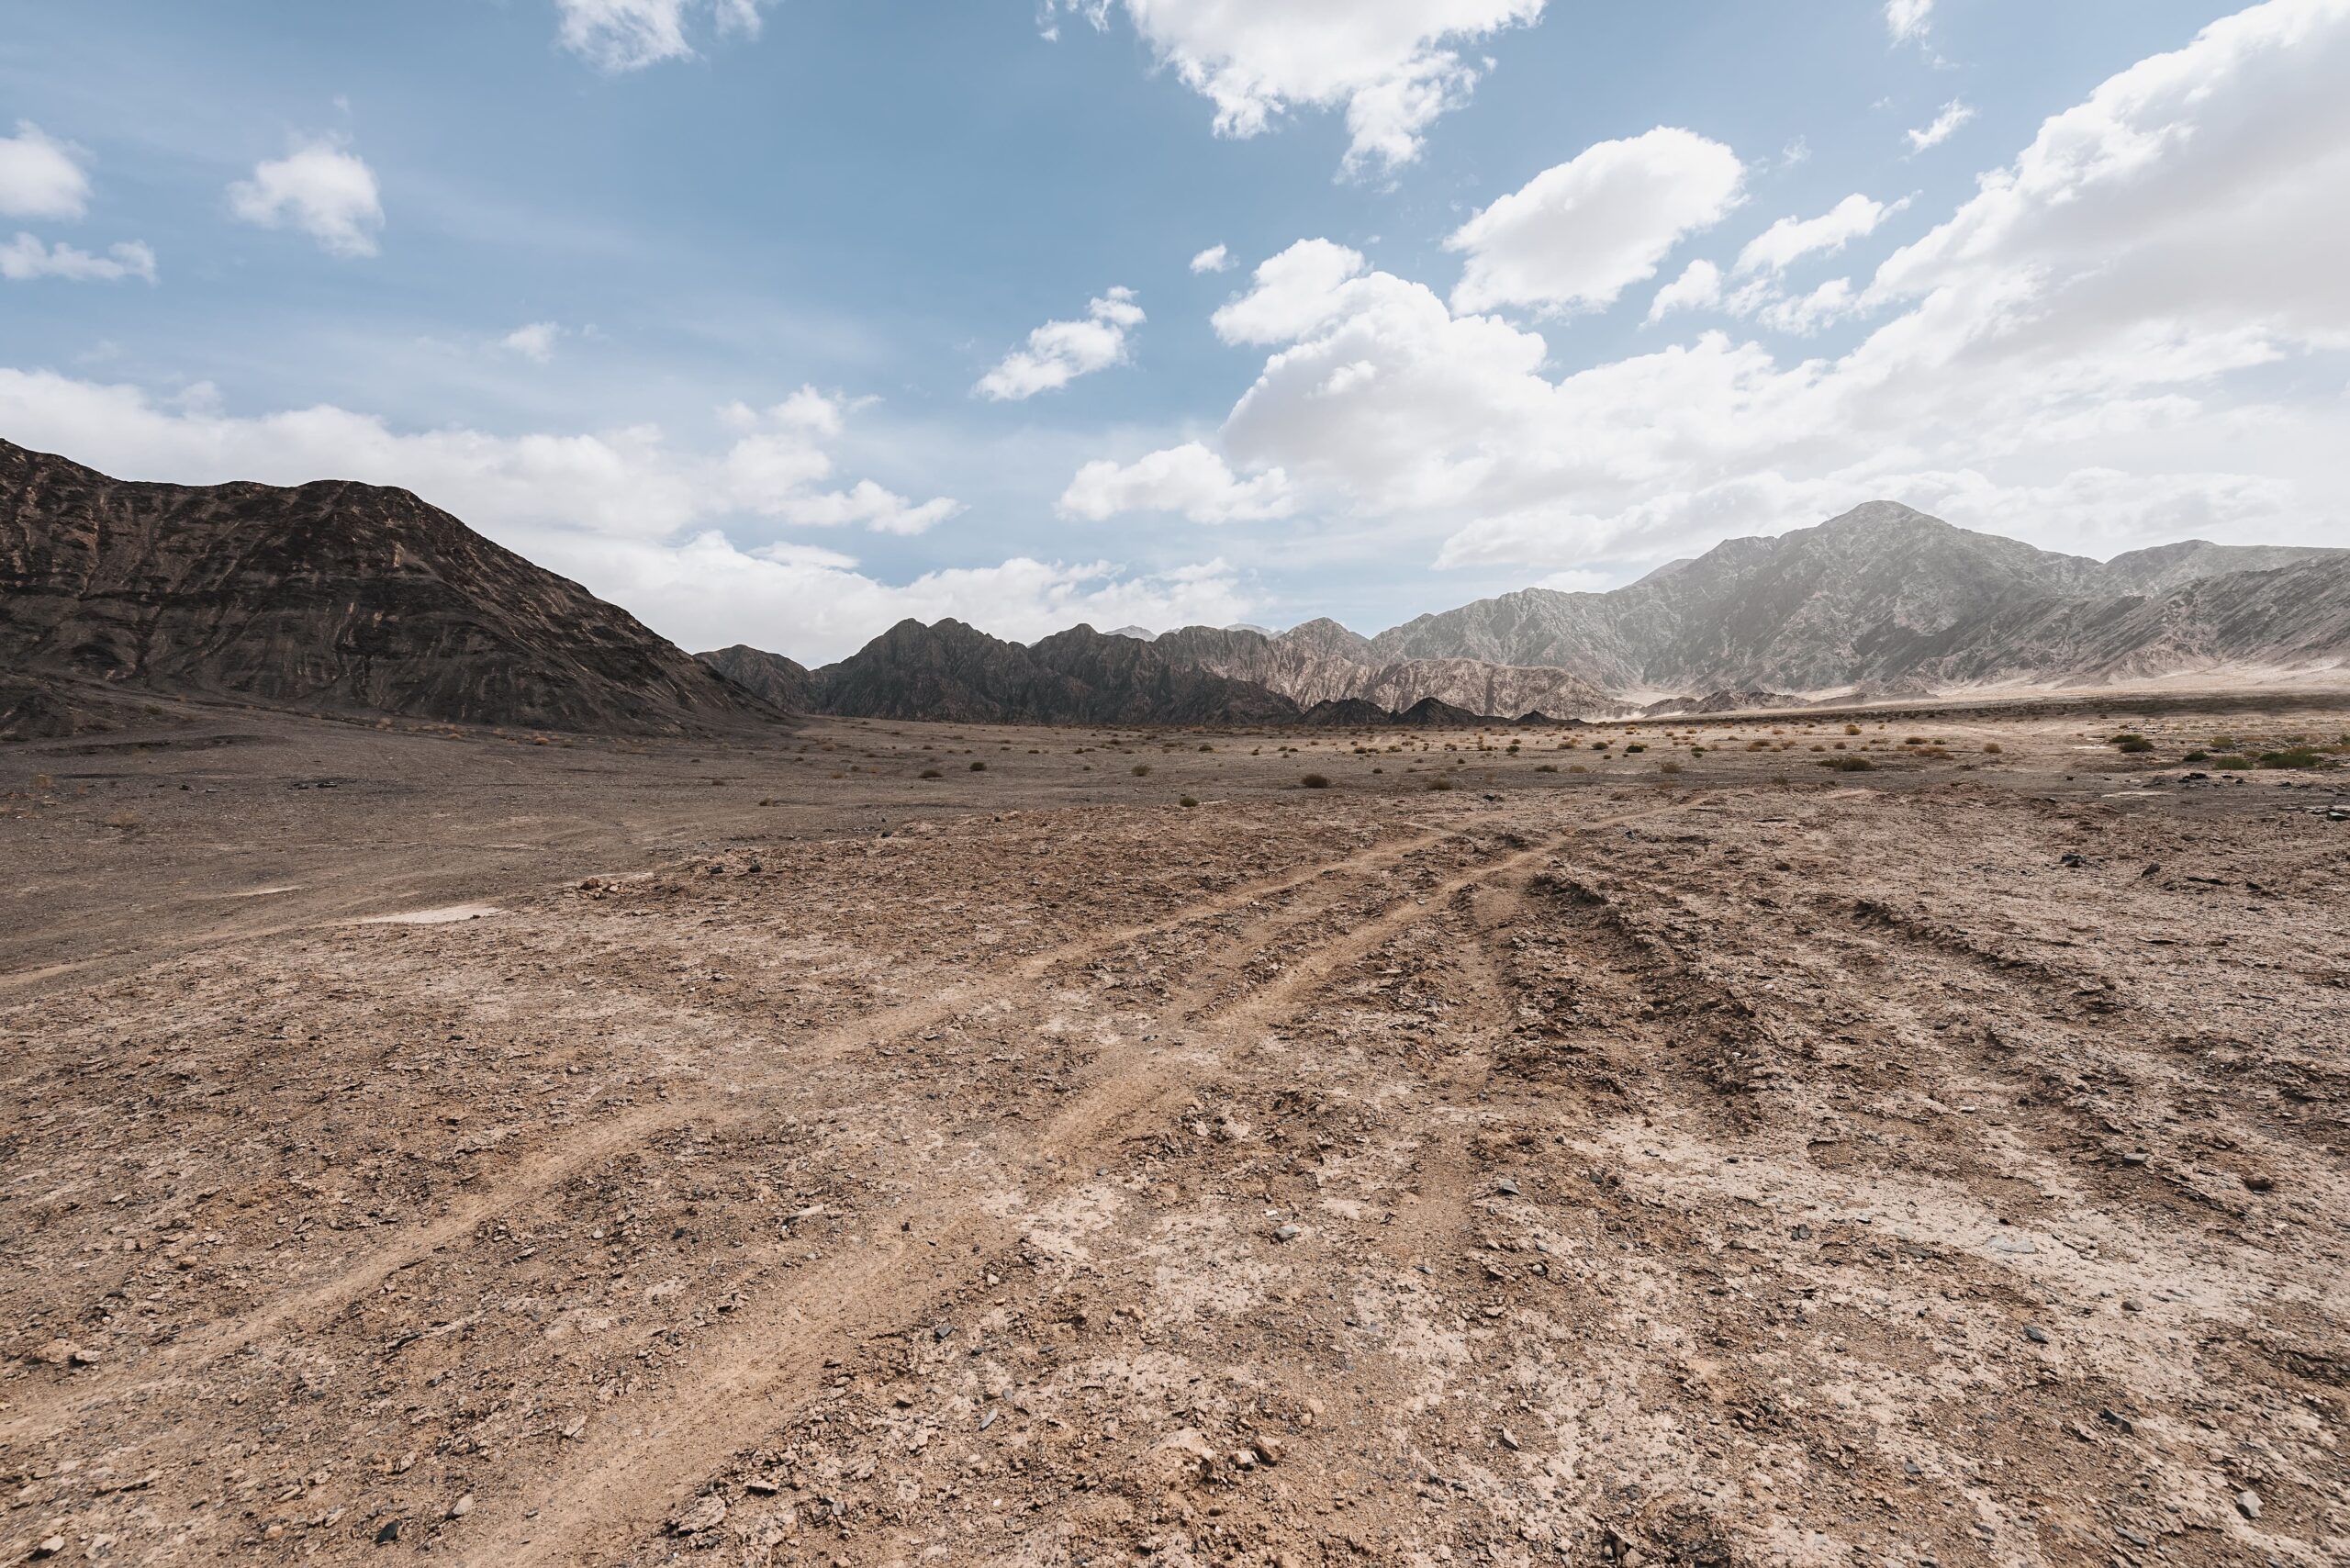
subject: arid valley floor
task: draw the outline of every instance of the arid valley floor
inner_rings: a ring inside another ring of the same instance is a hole
[[[2350,834],[2332,772],[2199,770],[2186,753],[2341,743],[2350,704],[2173,699],[1953,711],[1445,734],[1134,734],[826,721],[757,745],[412,732],[166,704],[148,729],[0,747],[0,1562],[891,1563],[2338,1564],[2350,1560]]]

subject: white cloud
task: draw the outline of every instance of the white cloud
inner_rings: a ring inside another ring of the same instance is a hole
[[[1350,172],[1397,166],[1416,159],[1427,129],[1443,114],[1466,101],[1480,75],[1455,50],[1510,28],[1533,24],[1542,13],[1545,0],[1288,0],[1277,5],[1232,0],[1047,0],[1102,26],[1119,4],[1159,60],[1214,105],[1216,134],[1242,138],[1259,135],[1294,106],[1344,110],[1350,136],[1344,166]]]
[[[498,347],[542,365],[551,361],[555,345],[566,330],[558,323],[548,320],[526,324],[506,334],[498,342]]]
[[[1886,0],[1885,15],[1888,31],[1896,42],[1922,38],[1928,30],[1934,0]]]
[[[1360,253],[1326,240],[1301,241],[1257,267],[1249,293],[1218,308],[1210,319],[1220,338],[1228,344],[1267,344],[1304,336],[1336,310],[1339,286],[1363,271],[1367,263]]]
[[[50,139],[29,121],[18,120],[16,137],[0,138],[0,215],[28,218],[76,219],[84,216],[91,189],[87,176],[74,154],[78,150]]]
[[[1278,467],[1247,479],[1237,477],[1224,459],[1198,442],[1150,453],[1126,466],[1105,459],[1088,463],[1077,473],[1059,499],[1057,509],[1066,516],[1098,521],[1126,512],[1167,512],[1179,514],[1194,522],[1215,524],[1244,521],[1266,521],[1290,515],[1296,508],[1284,474]]]
[[[141,241],[118,242],[103,257],[59,242],[50,248],[31,234],[18,233],[12,241],[0,245],[0,277],[13,282],[51,277],[78,281],[119,281],[135,277],[152,284],[157,278],[156,258],[151,248]]]
[[[1857,194],[1847,196],[1827,213],[1808,219],[1780,218],[1741,250],[1735,270],[1742,275],[1762,271],[1777,274],[1806,255],[1841,252],[1852,240],[1873,233],[1886,218],[1901,211],[1909,204],[1907,198],[1888,205]]]
[[[858,403],[806,388],[767,410],[730,405],[721,415],[733,440],[715,454],[677,449],[653,427],[506,437],[459,428],[402,432],[376,417],[326,405],[241,418],[224,412],[208,386],[161,400],[137,386],[78,380],[49,372],[0,368],[0,429],[19,444],[64,454],[119,476],[203,483],[249,478],[285,485],[333,476],[407,487],[539,564],[582,582],[692,648],[747,641],[805,658],[839,656],[906,615],[955,615],[1005,635],[1032,637],[1090,615],[1108,626],[1145,619],[1225,622],[1249,609],[1222,562],[1139,577],[1105,563],[1046,564],[1027,560],[926,574],[899,587],[856,572],[853,555],[793,541],[738,548],[717,525],[752,511],[813,524],[859,522],[877,532],[901,532],[916,513],[934,522],[954,502],[905,504],[867,480],[826,491],[834,463],[825,446],[844,434]]]
[[[1477,214],[1447,240],[1447,248],[1467,253],[1463,274],[1451,295],[1455,308],[1476,311],[1516,303],[1560,311],[1605,308],[1628,287],[1654,276],[1662,259],[1684,237],[1719,222],[1740,200],[1743,168],[1731,149],[1684,129],[1660,127],[1630,139],[1596,143],[1568,162],[1553,166]]]
[[[1905,135],[1913,154],[1927,151],[1949,140],[1958,129],[1975,118],[1976,111],[1960,100],[1952,100],[1928,127],[1907,131]]]
[[[1020,400],[1067,386],[1074,378],[1126,362],[1129,331],[1146,319],[1130,288],[1114,287],[1090,301],[1087,318],[1081,320],[1052,320],[1029,332],[1024,348],[1013,351],[977,383],[973,392],[994,400]]]
[[[2208,27],[2188,48],[2140,62],[2044,124],[2033,143],[1938,227],[1886,261],[1864,287],[1842,277],[1789,299],[1766,273],[1720,306],[1791,333],[1865,310],[1882,319],[1841,355],[1796,359],[1718,330],[1631,358],[1560,368],[1540,333],[1449,308],[1436,292],[1325,241],[1304,241],[1258,268],[1255,287],[1214,315],[1222,336],[1267,350],[1261,371],[1222,424],[1211,450],[1238,471],[1281,470],[1349,536],[1430,540],[1439,563],[1570,566],[1614,557],[1656,559],[1727,534],[1776,532],[1884,494],[2060,547],[2101,554],[2169,536],[2337,540],[2350,526],[2350,481],[2336,454],[2350,398],[2350,0],[2274,0]],[[1694,270],[1667,289],[1679,307],[1707,300],[1719,283]],[[2308,366],[2290,379],[2248,374],[2290,360]]]
[[[563,46],[610,73],[638,70],[665,61],[691,58],[695,52],[688,38],[689,15],[708,11],[719,32],[755,37],[761,28],[760,0],[555,0],[560,17],[558,37]]]
[[[375,255],[384,216],[376,177],[364,160],[331,140],[319,140],[304,143],[285,158],[257,163],[252,179],[232,184],[228,189],[231,213],[241,220],[272,229],[290,226],[312,237],[328,253],[346,258]]]
[[[1226,564],[1217,559],[1158,573],[1134,573],[1111,561],[1059,562],[1017,556],[997,564],[932,570],[895,585],[857,571],[848,557],[796,547],[744,551],[711,531],[670,545],[597,539],[542,558],[599,592],[618,599],[656,630],[698,649],[748,642],[815,665],[845,656],[901,619],[958,619],[994,635],[1028,643],[1082,622],[1100,629],[1127,624],[1226,624],[1245,618],[1255,609]]]
[[[1788,335],[1807,336],[1859,310],[1861,299],[1848,278],[1840,277],[1825,282],[1808,294],[1786,298],[1775,298],[1759,306],[1754,314],[1766,326]]]
[[[845,430],[846,415],[863,405],[804,386],[783,402],[761,411],[735,402],[720,410],[722,420],[740,433],[723,459],[723,499],[733,507],[800,526],[834,527],[857,523],[878,533],[917,535],[960,510],[960,503],[944,497],[916,504],[868,479],[860,479],[845,491],[816,488],[832,478],[835,464],[828,447]]]
[[[1703,259],[1693,261],[1675,280],[1660,288],[1654,297],[1646,319],[1651,324],[1678,310],[1710,308],[1720,305],[1723,296],[1723,273],[1716,263]]]
[[[1220,243],[1197,252],[1189,263],[1192,274],[1219,273],[1228,270],[1232,263],[1227,247]]]

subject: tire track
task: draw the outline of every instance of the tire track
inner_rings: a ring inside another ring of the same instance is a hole
[[[1169,1106],[1227,1058],[1248,1031],[1274,1023],[1308,993],[1416,923],[1445,913],[1455,895],[1522,870],[1583,833],[1679,812],[1690,802],[1676,803],[1590,822],[1454,876],[1338,934],[1263,986],[1192,1015],[1177,1045],[1192,1045],[1212,1029],[1221,1040],[1203,1050],[1166,1049],[1147,1061],[1122,1067],[1078,1096],[1039,1136],[1023,1138],[968,1162],[963,1172],[923,1173],[934,1194],[898,1213],[908,1228],[858,1255],[813,1269],[733,1320],[713,1346],[693,1387],[656,1394],[661,1419],[630,1445],[547,1476],[539,1491],[485,1509],[483,1553],[501,1563],[576,1562],[597,1543],[639,1540],[718,1464],[772,1428],[782,1412],[813,1393],[828,1352],[891,1326],[927,1317],[972,1279],[971,1257],[996,1254],[1018,1242],[1028,1223],[1019,1216],[990,1215],[980,1199],[1019,1191],[1035,1205],[1081,1181],[1080,1154],[1099,1156],[1116,1143],[1119,1128]],[[1202,986],[1169,999],[1181,1010]]]

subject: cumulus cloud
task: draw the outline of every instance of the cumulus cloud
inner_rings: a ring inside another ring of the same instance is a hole
[[[80,380],[50,372],[0,368],[0,427],[12,440],[128,477],[206,482],[249,478],[285,485],[333,476],[405,487],[531,558],[625,606],[664,633],[696,648],[744,641],[808,659],[840,657],[904,616],[955,616],[1002,635],[1029,639],[1086,618],[1098,624],[1230,622],[1253,608],[1222,561],[1136,574],[1106,560],[1069,563],[1026,559],[933,571],[895,585],[861,571],[854,554],[797,540],[741,546],[726,532],[754,515],[819,528],[857,524],[876,532],[899,532],[947,516],[954,501],[905,502],[868,479],[835,487],[834,453],[862,404],[807,387],[768,409],[730,405],[720,412],[723,437],[716,449],[683,450],[653,427],[504,436],[459,428],[404,431],[375,417],[328,405],[240,417],[223,411],[207,387],[165,400],[134,386]]]
[[[760,0],[556,0],[559,20],[558,38],[563,46],[606,71],[619,73],[641,69],[666,61],[690,58],[695,52],[688,39],[689,18],[706,13],[718,32],[755,37],[761,29]]]
[[[975,385],[974,393],[994,400],[1021,400],[1064,386],[1076,377],[1126,362],[1129,332],[1147,319],[1131,289],[1119,286],[1091,300],[1086,319],[1080,320],[1051,320],[1029,332],[1024,347],[1012,352]]]
[[[1676,311],[1707,308],[1718,306],[1723,298],[1723,273],[1716,263],[1701,259],[1691,262],[1677,278],[1659,289],[1653,297],[1646,319],[1651,324]]]
[[[1809,219],[1781,218],[1746,245],[1738,258],[1735,270],[1741,274],[1762,272],[1779,273],[1805,256],[1840,252],[1852,241],[1873,233],[1886,219],[1908,206],[1908,198],[1887,205],[1857,194],[1846,197],[1827,213]]]
[[[1078,12],[1101,28],[1120,6],[1159,60],[1214,106],[1216,134],[1242,138],[1260,134],[1295,106],[1344,111],[1350,137],[1344,167],[1349,172],[1393,168],[1416,159],[1429,126],[1468,99],[1480,75],[1457,50],[1540,17],[1545,0],[1287,0],[1282,4],[1237,4],[1232,0],[1047,0],[1047,6]]]
[[[1215,313],[1220,334],[1268,351],[1260,371],[1217,431],[1212,451],[1237,471],[1281,471],[1328,514],[1378,524],[1382,538],[1428,537],[1438,563],[1573,566],[1602,557],[1658,559],[1729,533],[1776,532],[1884,494],[2057,545],[2099,553],[2188,533],[2326,540],[2350,526],[2350,482],[2338,463],[2341,394],[2292,391],[2254,371],[2291,359],[2314,362],[2300,383],[2340,387],[2350,364],[2350,6],[2340,0],[2268,0],[2120,73],[2044,124],[2033,142],[1930,233],[1889,257],[1863,286],[1841,277],[1793,298],[1764,293],[1740,304],[1767,328],[1797,333],[1861,311],[1880,319],[1841,355],[1791,359],[1722,330],[1623,359],[1561,368],[1540,333],[1460,308],[1327,241],[1305,241],[1257,269],[1256,286]],[[1711,300],[1721,280],[1694,268],[1668,287],[1673,309]]]
[[[1925,151],[1949,140],[1958,129],[1975,118],[1975,110],[1960,100],[1952,100],[1926,128],[1909,129],[1905,135],[1913,154]]]
[[[1232,263],[1227,247],[1220,243],[1199,252],[1193,256],[1189,264],[1192,274],[1219,273],[1228,270]]]
[[[34,236],[19,232],[13,241],[0,246],[0,277],[15,283],[41,278],[59,278],[75,281],[119,281],[135,278],[152,284],[157,278],[156,258],[151,248],[141,241],[114,243],[105,255],[95,255],[60,242],[49,247]]]
[[[528,323],[506,334],[498,340],[498,347],[537,364],[545,364],[551,361],[556,344],[565,330],[560,324],[551,321]]]
[[[1296,509],[1284,473],[1278,467],[1247,479],[1237,476],[1225,460],[1203,444],[1194,442],[1148,454],[1129,465],[1102,459],[1087,464],[1077,473],[1059,499],[1057,509],[1065,516],[1097,521],[1125,512],[1172,512],[1195,522],[1214,524],[1284,518]]]
[[[845,431],[847,415],[859,405],[845,398],[804,386],[787,399],[762,411],[738,402],[721,409],[722,420],[739,433],[724,457],[725,498],[735,508],[802,526],[834,527],[856,523],[877,533],[917,535],[960,510],[960,504],[948,497],[913,503],[869,479],[861,479],[845,490],[820,488],[834,476],[834,462],[828,446]]]
[[[1928,30],[1934,0],[1886,0],[1885,16],[1888,31],[1896,42],[1922,38]]]
[[[1472,311],[1520,304],[1559,311],[1605,308],[1628,287],[1654,276],[1662,259],[1683,238],[1719,222],[1739,202],[1743,169],[1730,148],[1684,129],[1660,127],[1635,138],[1597,143],[1568,162],[1553,166],[1480,212],[1447,239],[1447,248],[1466,253],[1463,275],[1451,294],[1454,308]]]
[[[15,137],[0,138],[0,215],[27,218],[77,219],[84,216],[90,194],[90,182],[77,157],[78,149],[49,138],[33,122],[18,120]]]
[[[374,256],[384,218],[377,181],[372,170],[359,156],[330,140],[304,142],[285,158],[258,162],[250,180],[236,182],[228,188],[230,212],[241,220],[269,229],[290,227],[308,235],[330,254],[347,258]]]

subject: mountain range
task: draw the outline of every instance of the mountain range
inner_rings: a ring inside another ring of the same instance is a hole
[[[0,441],[0,734],[57,733],[104,722],[97,714],[128,692],[174,693],[323,711],[594,732],[677,733],[770,725],[791,712],[968,722],[1264,725],[1598,717],[1902,696],[1989,684],[2109,685],[2184,674],[2272,676],[2341,668],[2350,658],[2350,550],[2181,542],[2095,562],[1964,529],[1886,500],[1780,536],[1734,539],[1606,593],[1520,589],[1365,636],[1322,618],[1275,634],[1255,627],[1072,629],[1022,645],[954,621],[900,622],[848,658],[811,670],[779,654],[741,644],[690,657],[617,608],[492,543],[407,491],[346,482],[196,487],[129,482]]]

